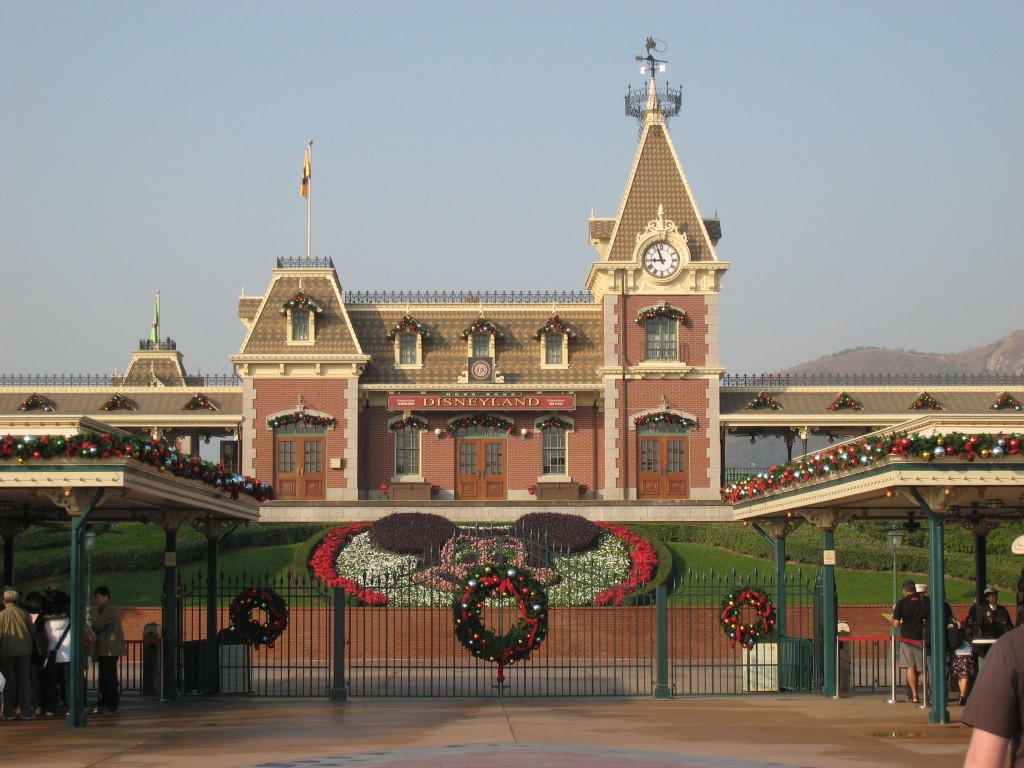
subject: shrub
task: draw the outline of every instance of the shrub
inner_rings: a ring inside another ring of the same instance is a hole
[[[411,513],[393,513],[375,522],[370,529],[370,539],[372,544],[379,549],[396,554],[420,555],[439,550],[455,534],[456,526],[453,522],[442,516],[429,513],[413,512]]]
[[[523,514],[514,524],[513,531],[515,535],[528,540],[546,541],[552,549],[567,551],[580,551],[588,549],[594,545],[600,532],[599,528],[591,521],[579,515],[563,513],[538,513]]]

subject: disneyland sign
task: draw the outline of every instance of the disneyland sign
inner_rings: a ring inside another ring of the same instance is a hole
[[[575,410],[575,397],[571,395],[478,394],[464,394],[420,395],[388,395],[387,406],[388,410],[402,411],[413,410]]]

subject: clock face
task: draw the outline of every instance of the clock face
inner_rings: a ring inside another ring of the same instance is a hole
[[[643,256],[643,267],[652,276],[658,278],[666,278],[674,274],[680,266],[680,257],[676,249],[666,242],[659,242],[653,244],[646,249]]]

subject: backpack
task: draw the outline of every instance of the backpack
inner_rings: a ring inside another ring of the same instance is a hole
[[[946,647],[947,651],[953,651],[961,646],[963,642],[963,635],[961,627],[957,621],[953,618],[948,618],[945,630],[946,634]]]

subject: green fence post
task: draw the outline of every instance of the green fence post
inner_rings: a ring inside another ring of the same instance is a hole
[[[668,656],[667,619],[667,586],[661,585],[656,588],[656,609],[657,639],[656,643],[657,663],[655,687],[655,699],[671,699],[671,690],[668,680]]]
[[[343,702],[347,698],[344,675],[345,653],[345,589],[336,586],[333,591],[333,610],[334,614],[333,633],[333,679],[330,691],[330,701],[335,702]]]

